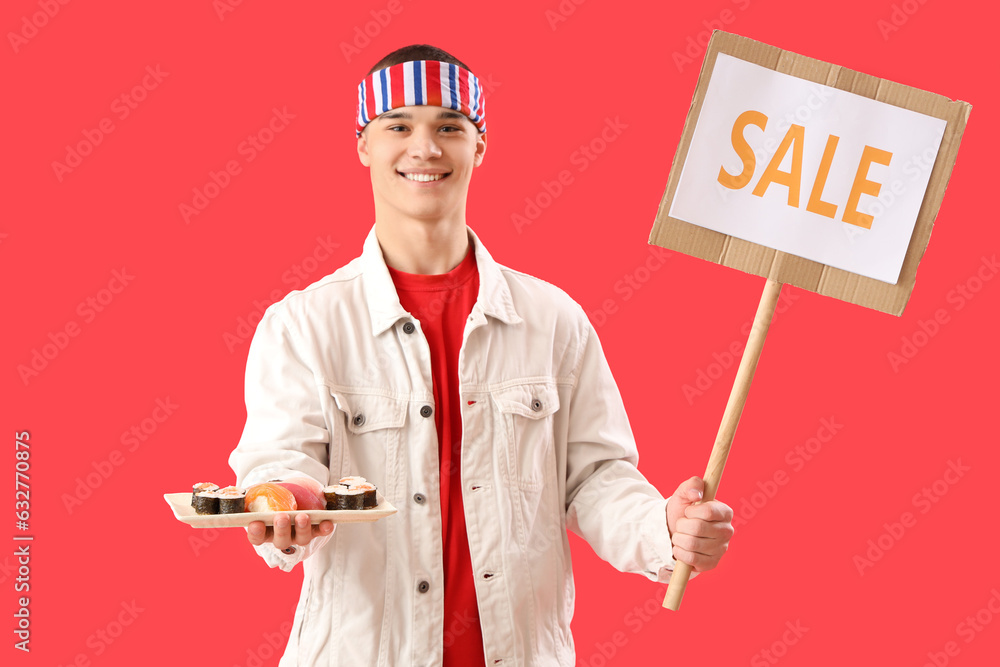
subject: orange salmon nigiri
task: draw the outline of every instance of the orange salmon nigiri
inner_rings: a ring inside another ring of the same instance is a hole
[[[266,512],[292,510],[297,510],[297,505],[294,495],[290,490],[275,483],[262,483],[248,487],[245,499],[245,512]]]

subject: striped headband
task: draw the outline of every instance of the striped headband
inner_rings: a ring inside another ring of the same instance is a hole
[[[417,105],[440,106],[459,111],[468,117],[482,134],[485,130],[485,101],[482,88],[477,77],[464,68],[445,61],[406,61],[374,72],[359,84],[356,130],[359,137],[367,124],[383,113],[399,107]]]

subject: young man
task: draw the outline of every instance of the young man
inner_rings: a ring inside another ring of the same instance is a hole
[[[258,327],[249,350],[246,379],[247,424],[230,461],[240,487],[276,478],[310,477],[325,485],[351,474],[368,477],[399,512],[377,522],[312,525],[304,514],[292,526],[281,516],[270,529],[258,522],[248,528],[248,540],[269,565],[286,571],[303,561],[303,588],[282,665],[575,665],[574,643],[570,631],[574,594],[567,529],[576,532],[617,569],[667,582],[676,558],[693,565],[695,574],[716,567],[733,533],[731,508],[718,501],[699,502],[704,482],[695,476],[682,483],[668,502],[637,470],[637,451],[624,406],[596,334],[583,309],[558,287],[498,264],[465,220],[466,202],[472,171],[482,163],[486,148],[484,93],[468,67],[438,48],[418,44],[395,51],[377,64],[358,88],[358,156],[371,175],[376,217],[360,256],[327,277],[269,307]]]

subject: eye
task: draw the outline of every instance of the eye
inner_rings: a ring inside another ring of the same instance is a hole
[[[400,130],[404,130],[409,129],[404,126],[400,125],[395,125],[387,128],[389,131],[393,131],[398,129]]]

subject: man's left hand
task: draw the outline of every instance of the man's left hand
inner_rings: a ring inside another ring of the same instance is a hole
[[[696,573],[715,568],[728,547],[735,530],[732,525],[733,511],[729,506],[717,500],[703,501],[704,481],[698,477],[692,477],[681,484],[667,503],[667,525],[673,547],[672,551],[674,559],[689,564]]]

